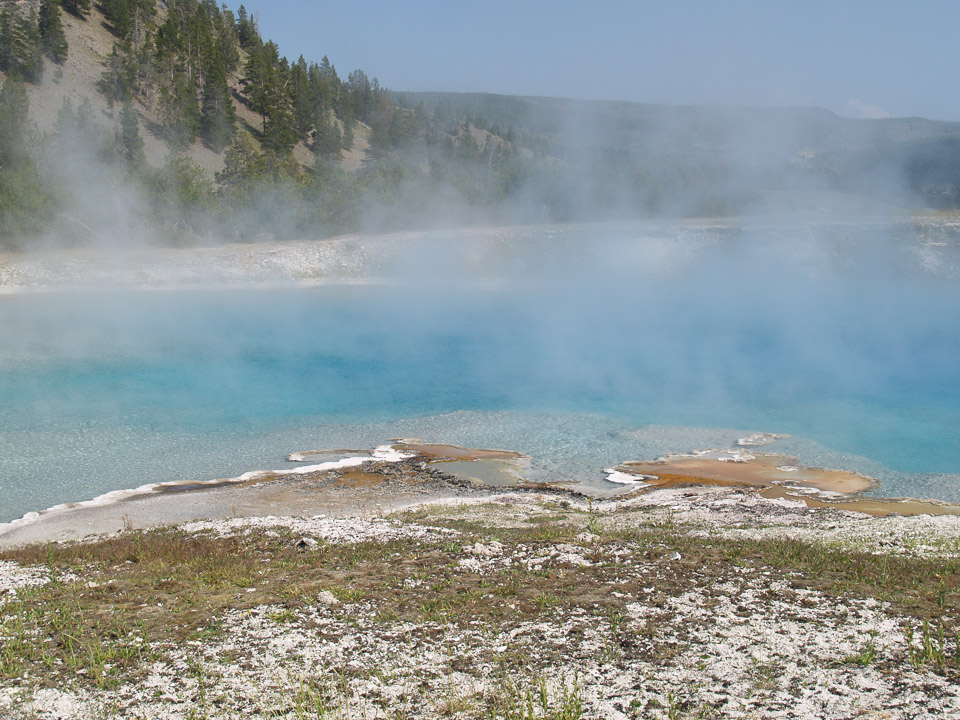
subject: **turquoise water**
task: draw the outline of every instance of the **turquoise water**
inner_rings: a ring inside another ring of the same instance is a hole
[[[505,231],[484,242],[435,233],[411,245],[396,273],[377,285],[199,290],[89,289],[0,297],[0,521],[58,503],[158,481],[228,477],[253,469],[286,467],[289,452],[324,447],[369,447],[397,437],[522,450],[533,456],[532,476],[604,485],[602,469],[620,461],[730,444],[749,431],[791,434],[770,449],[798,454],[803,462],[864,471],[883,479],[878,493],[960,500],[960,290],[955,233],[941,229],[933,238],[912,226],[863,223],[742,228],[613,226]]]

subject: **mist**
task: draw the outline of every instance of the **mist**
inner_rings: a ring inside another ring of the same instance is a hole
[[[360,167],[347,171],[326,155],[297,161],[265,153],[258,160],[216,175],[194,163],[197,149],[173,150],[135,168],[124,159],[115,110],[98,116],[88,106],[64,106],[52,131],[37,137],[37,169],[49,198],[33,232],[0,232],[0,247],[18,251],[77,247],[133,250],[144,247],[208,247],[226,244],[315,239],[353,232],[376,234],[399,231],[548,223],[713,218],[797,219],[883,217],[955,207],[960,200],[958,124],[911,119],[849,120],[816,108],[680,107],[447,93],[384,92],[384,107],[371,114]],[[252,142],[238,137],[236,148]]]
[[[49,505],[152,482],[208,479],[284,465],[287,453],[309,448],[374,446],[399,436],[520,450],[532,456],[532,477],[604,486],[603,468],[754,431],[790,434],[784,446],[805,462],[866,472],[882,480],[880,492],[960,499],[960,371],[960,227],[949,212],[960,203],[958,124],[914,119],[849,120],[818,108],[653,105],[475,94],[390,92],[373,84],[367,104],[321,106],[311,126],[278,149],[239,89],[230,101],[248,116],[220,152],[207,140],[175,143],[147,94],[123,108],[65,104],[46,133],[35,132],[30,159],[44,202],[19,226],[0,227],[0,458],[1,520]],[[341,94],[351,99],[367,76],[352,74]],[[134,130],[145,138],[149,154],[139,158]],[[337,143],[321,144],[323,128]]]
[[[886,492],[955,497],[960,396],[958,371],[960,235],[954,226],[894,220],[767,221],[654,221],[411,232],[320,241],[139,253],[142,271],[92,273],[96,282],[78,289],[79,276],[66,274],[70,287],[1,297],[4,491],[12,490],[7,517],[41,505],[30,485],[57,480],[44,499],[79,498],[148,481],[219,478],[252,469],[283,466],[286,453],[313,447],[371,445],[409,434],[436,441],[505,445],[535,456],[534,472],[599,484],[601,467],[658,451],[690,452],[690,433],[662,433],[654,447],[631,439],[631,429],[663,427],[715,429],[791,433],[808,458],[880,475]],[[17,489],[9,485],[14,478],[33,478]],[[131,279],[146,276],[151,292]]]

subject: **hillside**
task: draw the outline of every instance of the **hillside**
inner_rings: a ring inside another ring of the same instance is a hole
[[[817,107],[750,108],[726,106],[670,106],[620,102],[589,102],[555,98],[506,96],[478,93],[397,93],[403,104],[424,106],[430,113],[481,117],[494,126],[508,128],[526,138],[538,138],[556,157],[618,158],[610,163],[655,168],[662,177],[691,169],[708,172],[719,167],[727,181],[743,182],[754,188],[782,190],[826,190],[850,193],[907,206],[955,207],[960,184],[959,123],[934,121],[921,118],[849,119]]]
[[[794,213],[882,214],[901,209],[960,207],[960,124],[917,119],[849,120],[817,108],[680,107],[480,94],[394,92],[358,68],[342,79],[331,61],[287,60],[275,43],[264,39],[242,5],[234,12],[209,0],[0,0],[0,250],[47,246],[136,244],[191,245],[256,239],[318,237],[348,230],[385,230],[471,224]]]
[[[26,83],[30,107],[30,119],[38,133],[47,134],[54,132],[60,110],[66,100],[75,109],[88,102],[93,120],[105,130],[113,132],[118,127],[120,106],[111,102],[101,86],[103,75],[119,39],[102,9],[103,5],[97,3],[84,18],[62,11],[62,23],[69,50],[64,64],[45,63],[42,79],[37,83]],[[156,98],[143,93],[134,93],[131,98],[136,112],[146,160],[151,166],[160,167],[175,153],[195,164],[212,180],[224,167],[224,149],[215,149],[198,137],[184,147],[172,147],[170,136],[165,130],[165,119]],[[232,107],[237,116],[239,131],[248,135],[255,146],[262,149],[259,130],[260,118],[243,100],[242,87],[243,65],[250,55],[241,49],[239,53],[241,66],[229,73],[227,79]],[[369,127],[360,122],[356,128],[356,147],[343,151],[339,162],[346,168],[356,170],[368,143]],[[305,141],[297,140],[291,153],[302,166],[309,167],[313,162],[313,156]],[[15,4],[20,15],[39,10],[41,0],[20,0]],[[161,25],[169,15],[166,3],[156,3],[156,24]],[[4,80],[7,74],[0,70],[0,80]]]

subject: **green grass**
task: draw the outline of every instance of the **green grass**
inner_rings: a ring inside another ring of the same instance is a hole
[[[907,655],[911,664],[916,669],[920,669],[925,666],[931,666],[938,669],[945,669],[951,667],[960,669],[960,636],[954,631],[952,642],[948,638],[942,625],[935,627],[925,618],[920,628],[919,637],[911,624],[904,628],[907,640]]]
[[[569,683],[564,679],[554,688],[549,687],[547,680],[541,677],[526,682],[508,678],[502,683],[503,690],[498,694],[486,699],[485,717],[494,720],[500,718],[506,720],[581,720],[584,712],[580,687],[576,680]]]
[[[875,643],[877,635],[876,631],[870,632],[870,639],[861,650],[845,657],[835,664],[841,665],[845,664],[861,666],[862,667],[873,665],[876,659],[877,651]]]
[[[138,677],[162,648],[220,637],[225,612],[277,605],[268,617],[275,623],[296,624],[317,604],[317,594],[328,589],[342,604],[363,603],[380,624],[452,624],[461,627],[509,628],[524,620],[537,622],[573,607],[587,608],[603,630],[604,662],[628,662],[632,657],[662,663],[678,651],[660,640],[658,628],[671,620],[661,613],[625,629],[624,597],[646,597],[650,603],[688,591],[692,583],[707,587],[715,580],[761,572],[799,588],[815,589],[837,599],[873,597],[891,603],[892,611],[910,619],[903,656],[912,666],[951,674],[960,670],[958,636],[960,597],[960,558],[906,558],[793,540],[735,540],[697,537],[675,521],[652,520],[641,513],[621,517],[617,526],[610,517],[558,506],[528,522],[498,528],[485,521],[482,508],[444,515],[434,508],[406,514],[408,518],[459,531],[457,540],[374,542],[339,545],[325,543],[301,552],[288,532],[275,537],[255,532],[242,538],[190,537],[174,529],[128,533],[87,545],[42,545],[0,553],[0,558],[45,568],[53,578],[70,572],[84,580],[21,589],[0,614],[0,677],[12,684],[58,685],[64,681],[103,690]],[[457,695],[444,699],[451,712],[483,713],[491,708],[503,718],[578,718],[576,683],[568,684],[544,706],[538,678],[518,683],[497,699]],[[584,553],[592,565],[559,568],[546,562],[535,572],[519,561],[482,575],[459,569],[463,546],[499,540],[507,555],[519,551],[541,563],[540,551],[558,543],[576,543],[576,535],[586,529],[599,536]],[[338,701],[327,685],[305,684],[295,714],[333,708]],[[840,661],[853,666],[878,663],[873,638],[861,650]],[[512,678],[529,673],[522,656],[507,654],[503,672]],[[675,550],[682,556],[664,576],[662,559]],[[656,594],[640,595],[649,586],[656,586]]]

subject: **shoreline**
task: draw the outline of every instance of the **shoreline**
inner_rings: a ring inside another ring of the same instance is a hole
[[[233,478],[155,483],[106,493],[90,500],[64,503],[0,524],[0,550],[36,543],[78,541],[120,531],[178,525],[199,520],[218,520],[242,517],[381,514],[424,502],[424,495],[434,500],[489,496],[498,492],[542,492],[594,502],[626,501],[668,490],[714,488],[750,491],[760,498],[799,502],[812,509],[837,510],[875,516],[960,515],[960,505],[928,499],[862,497],[862,491],[875,485],[871,478],[853,473],[781,465],[785,456],[713,450],[661,458],[654,461],[628,461],[606,471],[611,478],[610,493],[576,484],[531,482],[522,477],[522,467],[530,458],[515,451],[472,448],[402,438],[370,450],[315,450],[290,453],[290,461],[303,462],[330,456],[338,459],[286,469],[249,471]],[[790,483],[770,476],[771,468],[792,477]],[[804,480],[792,480],[798,473]]]
[[[316,465],[278,470],[251,471],[234,478],[149,484],[127,490],[111,491],[91,500],[59,504],[0,525],[0,550],[34,543],[74,541],[119,531],[177,525],[190,521],[271,515],[300,516],[331,512],[338,514],[372,514],[395,510],[414,502],[425,493],[442,494],[445,490],[452,494],[468,489],[410,462],[413,456],[382,446],[365,457],[351,457]],[[351,486],[350,474],[369,462],[375,464],[378,483],[365,487],[360,483]]]
[[[52,248],[22,252],[0,250],[0,297],[63,292],[155,291],[255,289],[287,289],[345,285],[379,285],[396,278],[370,271],[402,254],[409,241],[427,242],[439,235],[452,235],[473,243],[497,244],[502,234],[521,234],[531,231],[577,231],[623,227],[647,231],[669,228],[732,228],[745,226],[754,229],[791,227],[799,221],[828,226],[898,225],[957,226],[954,216],[896,211],[869,215],[843,214],[824,218],[820,216],[742,215],[707,217],[671,217],[641,220],[588,221],[576,223],[477,225],[411,229],[379,233],[348,232],[327,237],[261,241],[236,245],[229,243],[179,247],[145,244],[118,253],[116,248],[95,246],[82,248]],[[340,265],[336,252],[357,246],[370,247],[371,253],[350,267]],[[230,266],[237,259],[260,262],[260,267],[250,265]],[[63,279],[65,266],[70,265],[75,277]],[[180,274],[173,277],[157,271],[158,267],[168,273],[174,270]],[[197,266],[207,269],[204,277],[196,274]],[[30,282],[18,282],[24,275]]]

